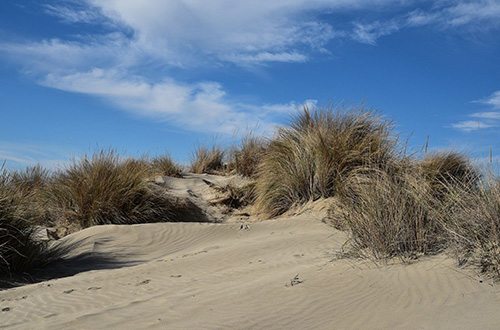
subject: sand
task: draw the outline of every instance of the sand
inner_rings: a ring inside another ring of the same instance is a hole
[[[89,228],[59,240],[60,247],[74,245],[70,259],[47,269],[46,273],[65,277],[0,291],[0,328],[19,329],[145,329],[149,328],[160,329],[500,329],[500,285],[479,277],[472,270],[457,268],[453,259],[443,255],[427,257],[409,265],[397,261],[384,265],[365,260],[338,258],[338,252],[347,239],[346,235],[323,223],[319,213],[305,212],[299,215],[273,220],[254,222],[228,219],[223,223],[165,223],[119,226],[109,225]],[[192,176],[184,188],[192,190],[197,184]]]

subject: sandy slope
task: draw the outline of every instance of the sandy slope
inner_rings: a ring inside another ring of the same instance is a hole
[[[441,256],[425,259],[411,265],[377,266],[371,262],[336,258],[335,253],[345,240],[345,235],[322,223],[316,215],[307,214],[278,220],[249,223],[248,227],[239,223],[210,224],[188,223],[169,223],[123,226],[103,226],[86,229],[60,240],[62,245],[79,244],[73,251],[73,259],[49,269],[50,273],[70,276],[0,292],[0,327],[26,329],[96,329],[100,328],[133,329],[151,328],[174,329],[500,329],[500,285],[482,282],[470,271],[455,268],[453,260]]]

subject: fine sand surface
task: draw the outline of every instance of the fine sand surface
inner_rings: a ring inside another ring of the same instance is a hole
[[[346,235],[324,224],[315,212],[306,212],[297,216],[261,222],[189,223],[166,223],[122,226],[99,226],[80,231],[59,241],[60,246],[73,246],[71,258],[46,270],[47,274],[65,276],[57,279],[0,291],[0,328],[25,329],[139,329],[148,328],[171,329],[500,329],[500,285],[479,278],[470,270],[457,268],[454,261],[444,255],[426,258],[408,266],[395,262],[389,265],[377,265],[368,260],[339,259],[336,254],[346,239]]]

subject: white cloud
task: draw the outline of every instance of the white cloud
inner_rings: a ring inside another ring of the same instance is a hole
[[[479,129],[483,129],[495,127],[500,127],[500,112],[496,111],[483,111],[471,114],[470,117],[474,118],[478,118],[478,120],[474,120],[464,121],[450,125],[454,128],[464,131],[470,131]],[[480,100],[473,101],[473,103],[476,103],[488,105],[494,109],[500,109],[500,91],[497,91],[488,97]]]
[[[98,10],[93,9],[88,7],[84,7],[79,9],[74,8],[75,3],[72,3],[73,7],[61,5],[53,5],[47,4],[43,5],[47,14],[58,17],[60,19],[64,22],[69,23],[97,23],[101,21],[103,17]]]
[[[500,120],[500,112],[480,112],[476,113],[472,113],[471,117],[489,119],[495,119]]]
[[[268,129],[274,125],[271,118],[275,114],[288,110],[293,111],[298,106],[294,101],[286,105],[266,104],[261,106],[230,101],[221,85],[215,82],[202,82],[194,84],[183,84],[169,78],[157,83],[148,83],[143,78],[130,76],[115,70],[94,69],[90,71],[65,75],[55,74],[48,74],[41,83],[45,86],[71,92],[87,94],[101,97],[121,108],[138,115],[169,122],[190,130],[209,132],[227,133],[231,134],[247,127],[258,127],[262,130]]]
[[[499,25],[500,13],[500,2],[496,0],[464,1],[454,1],[446,0],[437,2],[435,6],[430,10],[426,11],[419,9],[413,11],[408,14],[406,22],[407,26],[412,26],[435,25],[445,29],[470,26],[480,29],[487,29]]]
[[[468,132],[475,130],[477,130],[489,128],[494,127],[498,127],[498,125],[496,124],[488,124],[484,122],[478,121],[468,120],[470,121],[462,121],[458,123],[452,124],[451,126],[456,129]]]
[[[487,98],[475,101],[477,103],[485,104],[494,107],[492,108],[500,109],[500,91],[497,91],[495,92]]]
[[[399,24],[393,20],[389,22],[376,22],[368,24],[354,23],[355,27],[353,31],[352,38],[360,42],[372,45],[376,45],[376,40],[380,37],[391,34],[399,30],[400,28]]]

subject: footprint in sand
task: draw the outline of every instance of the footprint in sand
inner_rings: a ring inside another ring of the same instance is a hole
[[[94,290],[99,290],[102,288],[100,287],[90,287],[86,290],[96,291]]]

